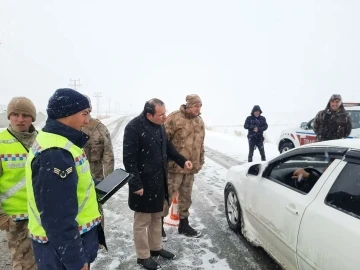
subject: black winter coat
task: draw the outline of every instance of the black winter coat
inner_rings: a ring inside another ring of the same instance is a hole
[[[263,134],[263,132],[267,130],[268,126],[267,121],[266,123],[266,118],[261,115],[259,117],[255,117],[254,114],[255,111],[260,111],[261,114],[262,112],[259,106],[254,106],[250,116],[248,116],[245,122],[244,127],[246,129],[248,129],[248,133],[247,137],[252,140],[263,139],[264,139]],[[258,132],[255,132],[254,129],[256,127],[258,128]]]
[[[150,213],[154,213],[163,211],[164,200],[168,198],[167,172],[168,162],[168,158],[174,161],[183,168],[185,164],[186,160],[183,156],[178,153],[172,144],[167,138],[164,126],[155,125],[148,120],[143,114],[136,117],[128,123],[125,129],[123,143],[123,163],[127,172],[132,173],[135,177],[129,181],[129,205],[130,209],[137,212]],[[144,189],[144,193],[142,197],[133,192]]]

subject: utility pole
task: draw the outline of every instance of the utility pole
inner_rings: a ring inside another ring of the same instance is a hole
[[[77,88],[82,86],[80,83],[80,79],[76,80],[74,80],[70,79],[70,83],[69,86],[73,87],[73,89],[77,90]],[[78,84],[77,82],[78,80]]]
[[[96,98],[97,102],[97,117],[99,117],[100,113],[100,105],[99,101],[102,96],[101,92],[95,92],[93,96]]]

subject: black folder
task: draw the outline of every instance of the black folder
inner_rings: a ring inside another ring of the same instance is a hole
[[[120,168],[115,170],[101,181],[100,182],[100,183],[95,186],[96,191],[98,200],[99,203],[103,204],[115,193],[128,182],[128,181],[132,176],[131,174]]]

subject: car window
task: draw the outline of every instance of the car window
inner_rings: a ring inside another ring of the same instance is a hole
[[[360,220],[360,164],[352,163],[347,163],[335,181],[328,194],[324,202],[329,206],[341,211],[352,216],[356,217]]]
[[[263,176],[268,179],[290,188],[294,190],[303,194],[308,194],[326,169],[331,163],[333,159],[330,159],[329,156],[324,153],[319,154],[301,154],[289,157],[285,159],[281,160],[269,165],[269,168],[265,171]],[[298,169],[302,169],[305,170],[301,172],[298,177],[294,177],[294,172]],[[309,177],[304,176],[309,172]]]
[[[353,129],[360,128],[360,111],[347,111],[349,114],[351,118],[352,123],[352,127]]]

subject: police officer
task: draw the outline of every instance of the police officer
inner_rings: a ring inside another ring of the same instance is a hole
[[[38,136],[30,152],[26,167],[26,182],[28,195],[29,215],[29,225],[30,235],[33,240],[34,254],[39,270],[59,269],[76,270],[88,270],[90,264],[96,259],[99,244],[98,237],[98,232],[103,234],[100,223],[101,217],[98,207],[94,185],[86,156],[82,149],[89,137],[81,131],[82,127],[89,123],[90,104],[87,98],[73,89],[58,89],[49,100],[47,111],[48,117],[45,126]]]
[[[14,97],[7,106],[7,116],[10,121],[9,127],[0,133],[0,200],[1,204],[0,209],[0,229],[7,232],[8,247],[11,255],[13,269],[36,269],[32,247],[32,241],[27,237],[28,233],[28,220],[27,197],[25,182],[25,165],[29,150],[36,137],[37,133],[32,123],[36,120],[36,110],[32,101],[25,97]]]

